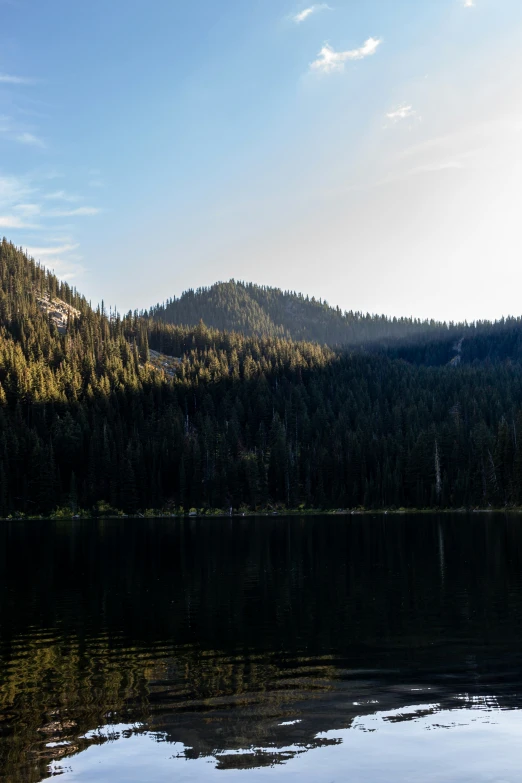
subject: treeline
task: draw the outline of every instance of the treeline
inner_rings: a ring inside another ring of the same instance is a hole
[[[181,327],[131,313],[122,317],[91,309],[85,300],[4,240],[0,247],[0,515],[48,513],[63,505],[73,510],[111,507],[130,512],[148,509],[311,507],[328,508],[454,507],[522,504],[522,367],[517,361],[429,367],[382,354],[336,351],[313,342],[295,342],[279,336],[247,336],[204,326]],[[74,306],[81,314],[70,318],[65,333],[60,333],[39,300],[47,291]],[[150,354],[151,349],[179,358],[170,375]],[[421,351],[421,346],[408,346],[409,351]]]

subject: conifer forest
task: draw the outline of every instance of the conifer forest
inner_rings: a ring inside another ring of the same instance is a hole
[[[300,509],[499,508],[522,506],[522,320],[513,318],[493,323],[451,324],[348,313],[301,295],[232,281],[189,292],[151,308],[121,315],[103,305],[93,308],[78,292],[4,239],[0,245],[0,516],[163,511],[171,513]]]

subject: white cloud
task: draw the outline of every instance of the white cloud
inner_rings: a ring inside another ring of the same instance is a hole
[[[402,104],[386,113],[386,119],[389,121],[384,126],[385,129],[398,124],[399,123],[405,123],[407,127],[411,129],[413,123],[419,123],[422,119],[421,117],[411,104]]]
[[[463,0],[463,4],[465,8],[470,8],[475,7],[475,3],[474,0]]]
[[[45,143],[38,137],[32,134],[27,132],[23,132],[15,137],[16,141],[20,142],[20,143],[41,148],[45,148]]]
[[[313,5],[301,11],[293,16],[293,20],[296,24],[300,24],[313,14],[323,10],[330,10],[330,7],[326,3],[322,3]]]
[[[360,60],[375,54],[382,40],[371,37],[360,48],[342,52],[336,52],[326,43],[319,53],[318,59],[311,63],[311,69],[326,73],[343,70],[345,62]]]
[[[416,109],[415,111],[411,105],[404,104],[387,113],[387,118],[393,122],[397,122],[406,119],[411,118],[417,115]]]
[[[16,76],[7,74],[0,74],[0,84],[26,85],[33,84],[33,80],[23,77]]]

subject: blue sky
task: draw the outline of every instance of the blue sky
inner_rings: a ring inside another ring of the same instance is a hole
[[[233,277],[303,291],[345,308],[397,314],[470,319],[522,313],[518,292],[522,281],[520,211],[522,172],[522,91],[521,84],[522,2],[515,0],[345,0],[318,3],[277,0],[44,0],[0,0],[0,232],[68,279],[94,302],[104,299],[122,310],[146,307],[186,289]]]

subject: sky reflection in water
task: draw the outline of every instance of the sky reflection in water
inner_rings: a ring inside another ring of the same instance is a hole
[[[254,747],[240,751],[220,752],[213,756],[187,760],[187,750],[182,743],[168,743],[163,734],[154,734],[129,726],[105,727],[96,732],[104,744],[92,746],[81,754],[52,764],[51,772],[59,775],[62,782],[95,783],[157,781],[201,781],[216,773],[219,781],[246,779],[253,782],[271,777],[278,780],[298,780],[323,782],[356,780],[374,783],[433,781],[451,781],[457,783],[488,781],[503,783],[519,781],[522,767],[522,716],[520,712],[489,707],[479,700],[474,706],[453,710],[440,710],[439,705],[420,705],[400,711],[382,712],[356,720],[351,729],[326,732],[318,736],[332,743],[309,751],[305,746],[293,745],[280,749]]]
[[[65,783],[139,783],[232,778],[379,783],[425,781],[519,783],[522,771],[522,518],[502,515],[389,517],[231,520],[143,520],[6,524],[0,534],[0,779],[8,783],[38,783],[53,774]]]

